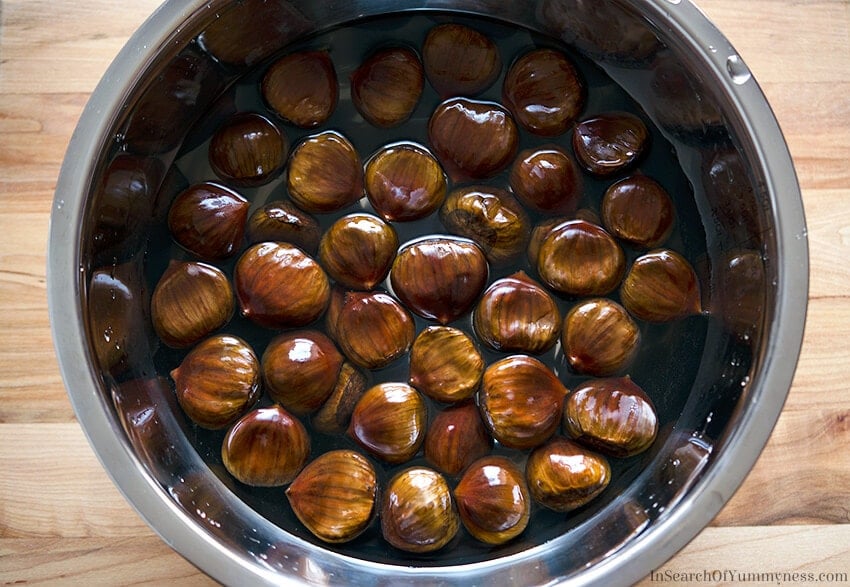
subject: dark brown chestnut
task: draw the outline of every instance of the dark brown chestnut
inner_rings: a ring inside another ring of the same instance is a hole
[[[170,207],[167,219],[168,228],[175,241],[183,247],[201,258],[213,260],[224,259],[236,253],[241,246],[250,203],[236,191],[210,181],[190,186],[176,197]]]
[[[609,187],[603,197],[601,209],[602,218],[605,228],[614,236],[642,248],[652,248],[663,244],[672,233],[674,218],[674,209],[672,201],[666,190],[656,181],[642,174],[637,174],[620,180]]]
[[[503,101],[520,125],[531,133],[544,136],[555,136],[564,133],[580,115],[586,101],[586,92],[583,81],[570,59],[563,53],[553,49],[543,48],[530,51],[519,58],[511,65],[504,80],[502,94]]]
[[[345,354],[354,364],[369,369],[379,369],[388,365],[405,354],[411,347],[415,334],[414,322],[407,310],[392,296],[383,292],[347,292],[333,328],[338,343]]]
[[[605,456],[594,452],[566,438],[556,437],[546,444],[535,449],[530,455],[526,464],[526,476],[530,493],[537,502],[553,511],[564,512],[573,510],[587,504],[599,495],[609,485],[612,475],[610,465]]]
[[[521,151],[512,165],[509,179],[512,190],[520,201],[537,211],[549,214],[567,214],[575,211],[583,194],[583,185],[581,176],[569,154],[556,145],[539,148],[531,148]]]
[[[265,184],[272,179],[282,170],[289,151],[288,139],[274,124],[262,115],[254,113],[239,113],[224,122],[214,134],[209,145],[209,161],[215,173],[222,179],[237,185],[253,186]]]
[[[638,350],[641,337],[639,328],[625,309],[615,301],[605,298],[593,298],[581,302],[570,310],[564,320],[562,331],[562,348],[570,366],[577,372],[597,376],[607,376],[621,371],[630,365]]]
[[[389,47],[378,50],[367,58],[351,76],[351,95],[352,103],[363,118],[373,125],[382,128],[389,128],[400,125],[410,117],[419,102],[424,86],[424,77],[423,66],[417,54],[408,48],[400,47]]]
[[[311,422],[314,428],[320,432],[327,434],[343,434],[347,429],[355,406],[367,388],[367,380],[364,374],[355,366],[348,362],[343,362],[333,390],[327,400],[311,417]]]
[[[447,189],[447,180],[439,163],[425,147],[411,142],[400,142],[383,147],[368,160],[365,166],[365,188],[366,194],[375,211],[387,221],[410,221],[424,218],[437,210],[444,201]]]
[[[484,360],[472,339],[461,330],[446,326],[429,326],[421,331],[414,341],[410,355],[409,383],[429,397],[438,401],[449,403],[460,401],[471,397],[479,386],[485,364]]]
[[[256,244],[248,248],[238,259],[234,269],[234,283],[242,314],[257,324],[270,328],[280,328],[304,326],[318,319],[327,307],[330,297],[330,284],[326,274],[316,261],[297,247],[288,243],[267,242]]]
[[[271,399],[296,415],[305,415],[316,410],[323,405],[335,388],[343,361],[343,357],[334,344],[327,336],[317,330],[294,330],[275,336],[268,344],[262,356],[262,372],[266,390]]]
[[[460,317],[471,308],[486,284],[488,269],[486,258],[480,248],[474,242],[454,237],[435,236],[414,241],[404,246],[399,250],[390,273],[390,281],[394,292],[405,305],[418,315],[446,324]]]
[[[426,460],[437,469],[449,475],[458,475],[476,460],[490,452],[493,442],[483,422],[478,408],[471,399],[447,407],[436,415],[427,430],[424,443],[424,452]]]
[[[669,249],[658,249],[650,252],[636,259],[625,278],[620,289],[620,296],[624,307],[636,317],[649,322],[666,322],[692,315],[698,314],[702,311],[699,282],[693,267],[683,256]]]
[[[339,90],[337,78],[333,62],[326,51],[301,51],[281,57],[268,68],[261,82],[261,93],[267,105],[284,119],[294,125],[303,128],[314,128],[326,122],[336,108]]]
[[[638,116],[624,112],[612,112],[597,115],[582,121],[575,126],[572,142],[575,155],[580,165],[590,173],[597,176],[607,176],[621,172],[633,166],[647,150],[649,141],[649,133],[646,125]]]
[[[362,290],[371,290],[386,277],[394,260],[398,246],[398,239],[394,228],[376,216],[365,213],[354,213],[342,217],[333,223],[322,237],[319,248],[319,261],[332,279],[348,288]]]
[[[550,368],[535,358],[525,355],[512,355],[491,364],[485,371],[478,399],[483,419],[494,438],[508,448],[527,449],[540,445],[555,433],[562,417],[563,402],[568,390]]]
[[[467,26],[454,23],[449,23],[436,26],[429,30],[423,45],[423,58],[425,71],[429,81],[440,96],[473,96],[482,92],[493,84],[501,71],[502,62],[498,48],[487,36]]]
[[[575,440],[603,453],[616,457],[630,457],[645,451],[654,442],[658,429],[657,415],[650,397],[628,376],[615,378],[604,378],[589,381],[575,389],[567,398],[564,408],[564,430]]]
[[[561,326],[561,314],[555,301],[547,291],[523,272],[519,271],[507,277],[494,281],[481,297],[473,313],[473,326],[478,338],[494,350],[505,352],[520,352],[534,354],[543,353],[554,345],[558,338]]]
[[[360,157],[352,143],[343,135],[334,131],[325,131],[305,138],[297,145],[290,158],[287,176],[287,186],[291,200],[300,208],[311,213],[327,213],[336,211],[351,205],[363,196],[363,175]]]
[[[439,105],[429,120],[428,132],[429,140],[434,152],[453,181],[458,182],[489,178],[507,168],[515,157],[518,147],[519,135],[517,127],[509,112],[497,103],[461,98],[450,98]]]
[[[316,254],[321,236],[321,229],[316,219],[290,202],[282,200],[277,200],[268,203],[254,211],[248,219],[247,226],[248,242],[252,244],[269,241],[276,241],[285,242],[296,245],[310,255]]]
[[[415,456],[424,441],[427,422],[427,409],[424,399],[415,389],[405,383],[387,382],[373,386],[366,391],[355,406],[348,431],[350,436],[367,451],[374,456],[388,463],[395,464],[406,462]]]
[[[537,262],[538,272],[543,282],[558,292],[573,295],[605,295],[614,290],[621,282],[625,269],[625,256],[623,250],[609,233],[599,226],[583,220],[571,220],[558,225],[552,229],[540,245]]]
[[[451,191],[440,209],[440,218],[443,224],[451,233],[471,239],[479,245],[489,261],[494,264],[502,264],[510,262],[520,255],[525,246],[530,228],[530,219],[525,210],[509,192],[500,188],[480,185],[457,188]]]

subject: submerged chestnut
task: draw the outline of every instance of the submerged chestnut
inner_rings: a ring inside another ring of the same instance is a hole
[[[478,540],[488,544],[496,545],[506,543],[524,531],[530,519],[531,499],[523,472],[512,462],[505,457],[489,456],[474,462],[464,474],[454,491],[460,518],[467,531]]]
[[[520,255],[525,246],[530,228],[529,216],[516,199],[507,191],[496,187],[480,185],[457,188],[451,191],[440,209],[440,218],[443,224],[451,233],[471,239],[479,245],[490,263],[499,264],[510,262]]]
[[[325,402],[333,391],[338,379],[338,375],[343,362],[343,357],[334,344],[327,336],[317,330],[295,330],[278,335],[269,342],[262,356],[262,370],[267,392],[272,399],[296,415],[303,415],[316,410]]]
[[[266,487],[286,485],[292,481],[302,469],[308,460],[310,452],[310,440],[306,430],[300,421],[278,404],[267,408],[259,408],[249,412],[236,421],[227,432],[222,445],[221,454],[223,463],[228,472],[239,481],[247,485]]]
[[[515,61],[508,70],[504,81],[502,93],[503,100],[520,125],[530,132],[541,136],[555,136],[564,133],[578,117],[585,105],[586,93],[583,81],[570,59],[563,53],[553,49],[543,48],[530,51]]]
[[[629,457],[645,451],[654,441],[658,430],[657,414],[650,398],[629,376],[614,378],[606,378],[591,380],[574,390],[567,398],[564,408],[564,430],[577,441],[603,453],[616,457]]]
[[[319,261],[332,279],[348,288],[362,290],[371,290],[386,277],[394,260],[398,246],[398,239],[394,227],[375,216],[365,213],[354,213],[342,217],[333,223],[327,230],[321,240],[319,248]]]
[[[414,553],[423,553],[432,552],[444,547],[455,537],[460,525],[459,519],[449,486],[442,475],[426,467],[412,467],[402,471],[391,478],[383,495],[380,515],[382,535],[391,545],[401,550]]]
[[[214,171],[220,178],[238,185],[254,186],[263,184],[271,180],[282,170],[289,151],[288,139],[274,124],[262,115],[254,113],[239,113],[227,120],[214,134],[209,145],[209,162]]]
[[[248,220],[247,227],[248,242],[252,244],[269,241],[279,241],[294,244],[312,256],[316,253],[321,235],[321,229],[316,219],[290,202],[282,200],[277,200],[268,203],[254,211]]]
[[[701,313],[701,304],[699,283],[695,271],[689,262],[680,254],[668,249],[659,249],[648,253],[635,260],[624,280],[620,292],[621,299],[625,308],[636,317],[651,322],[666,322]]]
[[[575,155],[579,163],[590,173],[597,176],[608,176],[626,170],[637,162],[648,148],[649,132],[644,122],[638,116],[625,112],[614,112],[600,114],[582,121],[575,126],[572,143]]]
[[[560,422],[564,398],[568,390],[550,368],[535,358],[525,355],[513,355],[493,363],[485,371],[478,399],[483,418],[494,438],[507,447],[521,449],[528,449],[540,445],[555,433]]]
[[[352,438],[372,455],[388,463],[395,464],[406,462],[415,456],[424,441],[427,422],[427,409],[424,399],[415,389],[405,383],[395,382],[388,382],[375,385],[366,391],[355,406],[348,431]]]
[[[587,504],[599,495],[610,483],[612,473],[607,459],[602,455],[585,448],[573,441],[558,436],[532,452],[526,464],[526,476],[530,493],[537,502],[553,511],[564,512],[573,510]]]
[[[236,191],[210,181],[190,186],[176,197],[170,207],[167,220],[169,231],[176,242],[186,249],[202,258],[209,259],[223,259],[235,254],[242,244],[246,221],[250,203]]]
[[[568,153],[558,146],[549,146],[541,148],[529,148],[520,152],[511,168],[509,180],[512,189],[519,200],[537,211],[549,214],[567,214],[575,211],[582,196],[583,185],[580,174]]]
[[[315,260],[294,245],[277,242],[265,242],[251,246],[240,256],[234,269],[234,283],[242,314],[257,324],[270,328],[280,328],[304,326],[316,320],[324,311],[330,299],[330,284],[325,273]]]
[[[575,306],[568,312],[563,324],[562,333],[562,348],[570,366],[577,372],[597,376],[607,376],[621,371],[630,365],[638,350],[641,337],[639,328],[625,309],[615,301],[605,298],[596,298],[583,301]]]
[[[424,218],[438,209],[445,198],[447,187],[447,180],[439,163],[425,147],[411,142],[400,142],[383,147],[368,160],[365,166],[365,188],[368,199],[378,214],[388,221],[410,221]]]
[[[473,326],[478,337],[494,350],[505,352],[523,352],[533,354],[543,353],[554,345],[558,338],[561,326],[561,314],[555,301],[546,290],[526,275],[522,270],[507,277],[494,281],[481,297],[473,313]]]
[[[472,96],[482,92],[493,84],[501,71],[502,62],[498,48],[487,36],[467,26],[454,23],[448,23],[435,26],[429,30],[423,45],[423,58],[425,71],[429,81],[440,96]]]
[[[155,332],[166,345],[176,348],[185,348],[202,339],[228,322],[233,315],[235,306],[233,289],[226,275],[219,269],[207,263],[172,261],[159,280],[154,289],[151,300],[151,317]]]
[[[363,196],[363,180],[360,156],[349,140],[341,134],[333,131],[324,131],[306,138],[296,146],[289,161],[287,179],[287,187],[292,201],[303,210],[312,213],[327,213],[336,211],[351,205]]]
[[[417,54],[408,48],[400,47],[389,47],[378,50],[367,58],[351,76],[351,95],[352,103],[363,118],[375,126],[382,128],[388,128],[400,125],[410,117],[418,103],[424,87],[424,77],[423,66]]]
[[[241,338],[229,335],[216,335],[206,339],[193,348],[170,374],[174,382],[178,403],[189,418],[203,428],[218,429],[230,425],[257,402],[261,394],[260,363],[252,348]]]
[[[400,249],[393,264],[390,275],[393,291],[405,305],[418,315],[446,324],[458,318],[470,309],[486,284],[488,269],[486,258],[480,248],[472,242],[452,237],[435,236],[411,242]]]
[[[365,376],[356,366],[348,362],[343,362],[338,374],[336,382],[330,395],[323,405],[311,416],[311,423],[317,431],[327,434],[344,434],[348,427],[355,406],[367,388],[367,380]]]
[[[338,313],[333,329],[336,339],[346,356],[356,365],[369,369],[379,369],[388,365],[405,354],[411,347],[415,334],[415,326],[412,318],[406,309],[392,296],[383,292],[347,292]]]
[[[453,181],[458,182],[492,177],[508,167],[516,154],[519,140],[518,129],[510,113],[497,103],[460,98],[451,98],[440,104],[430,118],[428,129],[429,140],[434,152]]]
[[[544,282],[558,292],[573,295],[605,295],[614,290],[621,282],[625,269],[625,256],[623,250],[609,233],[599,226],[583,220],[570,220],[554,227],[541,243],[537,261],[538,273]]]
[[[286,120],[296,126],[303,128],[313,128],[327,121],[336,108],[339,90],[336,74],[332,60],[326,51],[301,51],[284,56],[273,63],[268,69],[261,82],[261,92],[268,106]]]
[[[660,246],[672,233],[674,218],[674,209],[672,201],[666,190],[656,181],[642,174],[636,174],[616,182],[607,189],[602,200],[601,213],[605,228],[614,236],[641,248],[650,248]]]
[[[474,461],[490,452],[493,442],[483,422],[478,408],[474,401],[470,399],[445,408],[436,415],[427,430],[424,443],[424,455],[429,464],[449,475],[458,475]]]
[[[409,382],[418,390],[435,400],[448,403],[460,401],[471,397],[477,389],[484,371],[484,360],[472,339],[461,330],[446,326],[430,326],[421,331],[414,341],[410,354],[410,367]]]

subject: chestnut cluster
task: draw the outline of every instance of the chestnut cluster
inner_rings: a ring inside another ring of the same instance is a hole
[[[687,259],[664,245],[673,230],[675,209],[663,186],[634,169],[648,147],[648,129],[637,115],[614,111],[581,118],[587,100],[585,84],[567,54],[551,48],[534,48],[516,57],[505,70],[500,103],[476,99],[502,75],[503,60],[493,40],[464,24],[440,24],[430,29],[420,53],[401,47],[379,48],[351,75],[351,102],[365,121],[381,129],[399,128],[415,111],[427,81],[441,98],[428,123],[428,146],[409,141],[390,142],[364,160],[346,134],[325,128],[340,96],[334,65],[326,51],[300,51],[282,57],[267,67],[260,86],[269,114],[239,113],[220,125],[209,142],[209,162],[218,179],[189,186],[172,201],[167,223],[174,240],[196,258],[172,262],[158,281],[150,302],[153,325],[163,344],[188,351],[171,373],[179,405],[198,427],[226,431],[220,453],[225,468],[239,483],[283,487],[294,514],[318,539],[332,544],[355,539],[378,516],[383,537],[402,551],[421,553],[442,549],[463,528],[485,544],[504,544],[526,530],[533,502],[560,513],[582,507],[603,492],[611,480],[610,458],[630,457],[647,449],[657,436],[658,422],[651,398],[627,373],[641,342],[640,321],[665,322],[700,312],[699,282]],[[242,317],[272,333],[260,356],[244,339],[225,332],[237,310]],[[287,197],[254,208],[239,187],[261,185],[284,173]],[[558,345],[570,370],[589,379],[572,391],[540,357]],[[613,178],[598,211],[581,208],[585,178]],[[397,227],[435,216],[446,230],[400,243]],[[341,437],[337,448],[310,458],[312,432]],[[317,130],[292,147],[272,115],[297,128]],[[410,373],[406,381],[381,381],[380,370],[404,360]],[[522,134],[551,138],[551,145],[519,149]],[[382,487],[375,462],[399,467]],[[642,252],[628,267],[623,246]],[[218,262],[236,260],[228,276]],[[259,408],[262,393],[272,401]]]

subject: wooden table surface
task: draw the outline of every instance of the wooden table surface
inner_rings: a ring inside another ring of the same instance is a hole
[[[56,180],[67,143],[90,92],[128,37],[156,7],[159,0],[136,0],[119,4],[112,0],[0,0],[0,584],[67,583],[94,585],[152,584],[209,585],[211,581],[165,545],[126,503],[99,464],[75,418],[64,389],[52,347],[46,302],[45,265],[48,222]],[[739,572],[807,572],[826,585],[831,572],[850,582],[850,255],[850,0],[699,0],[699,5],[729,38],[762,86],[787,137],[802,188],[811,250],[810,302],[804,346],[790,396],[765,452],[739,491],[708,528],[660,570],[671,574],[720,570]]]

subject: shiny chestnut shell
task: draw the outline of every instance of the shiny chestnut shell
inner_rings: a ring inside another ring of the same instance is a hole
[[[248,485],[265,487],[286,485],[294,479],[307,462],[310,452],[310,440],[306,430],[300,421],[279,405],[252,410],[235,422],[227,432],[223,441],[221,451],[223,464],[229,473],[240,482]]]
[[[169,231],[176,242],[189,251],[202,258],[211,260],[224,259],[236,253],[242,245],[248,211],[250,204],[244,197],[234,190],[212,182],[205,182],[190,186],[175,198],[168,212],[167,223]]]
[[[391,225],[374,215],[365,213],[353,213],[338,219],[327,229],[319,244],[319,261],[330,277],[340,284],[348,288],[362,290],[371,290],[386,277],[394,260],[398,246],[398,240],[395,229]]]
[[[599,226],[583,220],[572,220],[554,227],[541,243],[537,261],[537,268],[542,281],[556,291],[567,294],[586,296],[607,294],[615,290],[622,280],[625,269],[625,256],[621,247],[609,233]]]
[[[385,540],[398,549],[413,553],[426,553],[435,551],[447,545],[455,536],[460,526],[455,504],[448,484],[442,475],[426,467],[411,467],[398,473],[390,479],[383,494],[380,515],[382,534]]]
[[[328,213],[340,210],[354,203],[363,196],[363,176],[361,160],[357,151],[347,137],[335,131],[324,131],[305,138],[295,147],[289,161],[287,176],[287,188],[291,199],[302,210],[312,213]]]
[[[519,139],[518,129],[510,113],[497,103],[461,98],[450,98],[437,106],[429,121],[428,130],[429,141],[438,159],[453,181],[457,182],[489,178],[507,168],[516,155]]]
[[[405,305],[418,315],[446,324],[458,318],[470,309],[485,286],[488,274],[488,266],[485,255],[475,243],[454,237],[435,236],[414,241],[404,246],[399,250],[390,273],[390,281],[394,292]]]
[[[334,344],[327,336],[316,330],[296,330],[276,335],[268,344],[262,356],[262,372],[266,390],[272,400],[278,403],[296,415],[304,415],[320,408],[334,390],[343,361],[343,357]]]
[[[610,186],[606,191],[602,199],[601,213],[605,228],[614,236],[638,247],[647,248],[657,247],[665,242],[672,232],[675,212],[672,200],[666,190],[657,182],[648,176],[637,174],[623,179]]]
[[[380,369],[401,357],[411,348],[415,334],[415,325],[409,312],[392,296],[384,292],[347,292],[333,328],[334,334],[338,343],[345,354],[354,364],[367,369]]]
[[[281,57],[268,68],[261,82],[261,91],[266,104],[285,120],[296,126],[303,128],[311,128],[319,126],[328,120],[335,110],[338,101],[339,87],[333,62],[326,51],[301,51]]]
[[[423,43],[423,58],[425,71],[429,81],[439,95],[443,97],[456,96],[473,96],[489,88],[496,80],[501,70],[502,63],[499,51],[495,43],[485,35],[468,26],[455,23],[447,23],[438,25],[430,29]]]
[[[658,249],[645,254],[635,260],[626,276],[620,289],[620,296],[624,307],[636,317],[649,322],[668,322],[701,312],[701,303],[699,281],[691,264],[680,254],[669,249]]]
[[[523,532],[529,523],[532,499],[526,484],[524,472],[508,459],[500,456],[489,456],[480,459],[469,466],[456,486],[454,493],[460,518],[464,526],[471,535],[481,542],[496,545],[508,542]]]
[[[622,371],[630,365],[636,355],[639,348],[641,337],[640,329],[625,309],[619,303],[607,298],[592,298],[578,303],[566,315],[562,329],[562,349],[571,368],[577,372],[602,377]]]
[[[496,187],[481,185],[458,187],[449,193],[440,209],[440,219],[447,230],[453,234],[471,239],[479,245],[490,263],[497,264],[506,264],[519,256],[525,247],[530,227],[530,218],[521,204],[507,191]]]
[[[541,354],[553,346],[559,337],[561,325],[561,314],[555,301],[547,291],[523,272],[519,271],[507,277],[494,281],[481,297],[473,313],[473,326],[478,338],[494,350],[505,352],[521,352],[533,354]]]
[[[413,458],[419,450],[424,440],[427,422],[427,406],[420,393],[406,383],[394,382],[379,383],[366,391],[356,405],[352,415],[348,433],[356,442],[372,455],[388,463],[397,464],[405,462]]]
[[[323,405],[311,416],[311,422],[314,429],[325,434],[344,434],[349,426],[351,416],[355,406],[367,388],[367,378],[354,364],[345,361],[339,371],[335,385],[330,395]]]
[[[247,236],[250,244],[271,241],[287,242],[300,248],[308,254],[314,255],[317,251],[322,232],[318,222],[313,216],[303,211],[290,202],[283,200],[277,200],[268,203],[253,212],[247,222]]]
[[[560,437],[556,437],[530,454],[526,464],[526,477],[531,495],[541,505],[558,512],[567,512],[585,505],[601,494],[610,482],[612,473],[608,460],[602,455],[588,449],[573,441]]]
[[[411,347],[409,365],[409,383],[429,397],[438,401],[449,403],[460,401],[472,397],[478,388],[485,366],[484,360],[474,341],[464,332],[456,328],[445,326],[428,326],[418,334]]]
[[[572,142],[576,159],[585,170],[594,175],[602,177],[622,172],[636,164],[648,148],[649,132],[644,122],[636,115],[624,112],[612,112],[597,115],[581,121],[575,126]]]
[[[591,380],[576,388],[568,397],[564,406],[564,430],[577,441],[603,453],[616,457],[630,457],[645,451],[654,442],[658,429],[658,419],[652,400],[629,376],[622,377]]]
[[[447,188],[447,180],[440,165],[434,157],[425,147],[413,142],[401,142],[385,146],[373,155],[365,164],[365,189],[367,197],[375,211],[387,221],[410,221],[424,218],[438,209],[445,199]]]
[[[511,65],[505,77],[502,93],[503,102],[513,114],[519,124],[531,133],[544,136],[557,136],[567,131],[581,113],[586,101],[586,92],[583,81],[570,59],[563,53],[553,49],[543,48],[530,51],[519,58]]]
[[[553,372],[539,360],[526,355],[513,355],[490,364],[485,371],[478,397],[478,401],[484,421],[494,438],[508,448],[527,449],[540,445],[556,432],[562,416],[563,402],[568,390]]]
[[[282,170],[289,151],[289,143],[286,135],[264,116],[254,113],[239,113],[224,122],[215,133],[210,141],[208,156],[211,167],[218,177],[233,184],[249,186],[261,185],[271,180]]]
[[[547,214],[567,214],[575,211],[583,194],[583,182],[580,174],[569,154],[557,145],[525,149],[519,153],[511,168],[509,179],[512,190],[519,200],[534,210]]]
[[[438,470],[449,475],[458,475],[477,459],[489,453],[493,445],[493,441],[473,400],[469,399],[447,407],[439,412],[429,424],[424,441],[424,455],[428,463]]]
[[[324,271],[316,261],[297,247],[288,243],[266,242],[251,246],[239,257],[234,269],[234,283],[242,314],[257,324],[270,328],[298,327],[307,325],[319,318],[327,306],[330,298],[330,284]]]
[[[260,363],[252,348],[241,338],[229,335],[215,335],[204,340],[193,348],[170,374],[174,382],[176,395],[179,405],[192,421],[206,429],[219,429],[230,425],[257,402],[261,393]]]
[[[416,108],[424,88],[424,75],[423,66],[417,54],[410,49],[403,47],[389,47],[380,49],[369,56],[351,76],[351,102],[366,121],[380,128],[390,128],[400,125],[408,119]]]

